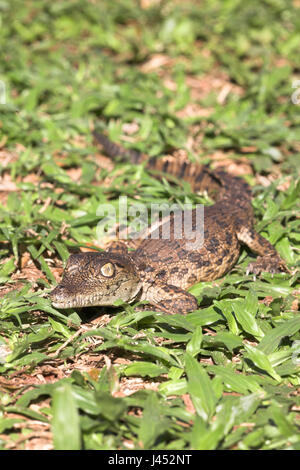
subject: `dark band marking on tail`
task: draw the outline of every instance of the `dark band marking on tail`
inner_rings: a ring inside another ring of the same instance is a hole
[[[168,159],[166,159],[163,164],[162,171],[165,173],[169,172],[168,171],[169,163],[170,163]]]
[[[202,172],[199,172],[196,177],[195,179],[195,183],[199,183],[200,184],[205,176],[205,174],[202,170]]]
[[[136,150],[131,149],[127,149],[117,144],[112,142],[104,135],[93,130],[93,135],[97,141],[102,145],[105,151],[109,156],[113,158],[118,156],[125,157],[127,156],[131,158],[132,163],[136,164],[143,160],[143,154]]]
[[[158,159],[155,157],[151,157],[147,162],[147,167],[150,168],[156,168]]]
[[[189,163],[185,161],[183,162],[182,162],[178,175],[178,179],[183,179],[185,175],[185,172],[189,165]]]

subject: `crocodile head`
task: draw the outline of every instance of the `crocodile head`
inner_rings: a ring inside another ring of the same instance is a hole
[[[53,306],[60,309],[71,308],[77,308],[89,306],[102,306],[113,305],[116,300],[120,299],[126,302],[130,302],[134,300],[141,289],[142,285],[134,266],[133,262],[129,256],[118,255],[105,252],[84,252],[86,253],[73,254],[69,258],[61,281],[50,294],[50,298]]]

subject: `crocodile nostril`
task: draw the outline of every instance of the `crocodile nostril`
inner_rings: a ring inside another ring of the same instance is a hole
[[[60,295],[61,295],[65,288],[63,285],[59,284],[50,292],[50,298],[54,298]]]

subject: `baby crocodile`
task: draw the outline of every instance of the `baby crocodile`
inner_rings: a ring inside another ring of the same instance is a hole
[[[180,160],[173,157],[153,158],[148,159],[144,154],[134,150],[127,150],[112,142],[104,135],[94,132],[95,137],[110,157],[129,157],[132,163],[139,163],[147,159],[148,168],[172,175],[189,182],[194,191],[214,196],[215,204],[204,208],[204,217],[203,244],[199,243],[194,245],[190,243],[198,240],[196,231],[197,209],[190,210],[184,228],[184,237],[175,237],[177,217],[172,213],[169,218],[150,230],[151,236],[143,237],[135,241],[136,251],[128,252],[126,245],[121,242],[116,242],[105,252],[88,252],[70,255],[62,280],[50,294],[53,306],[57,308],[69,308],[91,306],[111,306],[118,298],[128,303],[137,300],[148,301],[153,309],[171,314],[185,314],[198,308],[196,298],[185,289],[200,281],[211,281],[222,276],[234,266],[239,257],[241,244],[245,244],[258,256],[256,260],[248,265],[247,271],[256,275],[264,271],[273,273],[287,270],[286,266],[274,247],[253,228],[254,221],[250,188],[244,180],[220,170],[211,170],[207,167]],[[170,235],[168,239],[162,236],[166,223],[170,229]],[[182,211],[182,217],[187,215]]]

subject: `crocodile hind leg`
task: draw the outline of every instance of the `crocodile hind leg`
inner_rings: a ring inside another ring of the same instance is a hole
[[[247,245],[254,253],[259,255],[256,260],[248,265],[247,269],[247,273],[251,272],[255,275],[259,274],[262,272],[278,273],[279,272],[288,272],[288,268],[272,244],[253,229],[246,226],[243,226],[237,234],[238,240]]]

